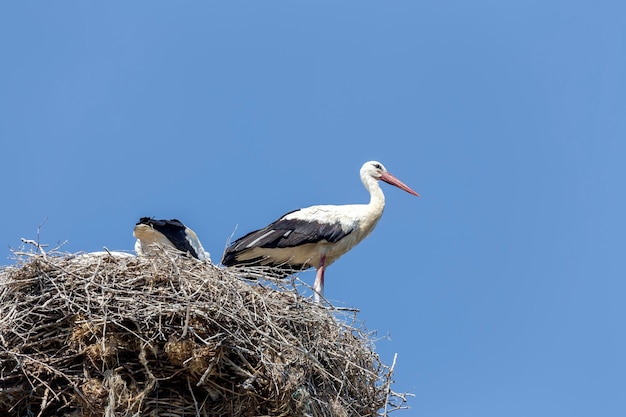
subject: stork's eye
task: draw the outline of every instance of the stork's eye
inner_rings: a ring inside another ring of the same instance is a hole
[[[376,163],[375,165],[374,163],[374,167],[377,169],[382,169],[382,166],[380,164]]]

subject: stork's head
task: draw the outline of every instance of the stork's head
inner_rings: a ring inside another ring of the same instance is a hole
[[[383,164],[379,162],[375,161],[369,161],[362,165],[360,172],[361,176],[369,175],[370,176],[377,180],[380,180],[383,173],[387,172],[387,171]]]
[[[390,173],[387,170],[382,163],[375,161],[368,161],[361,167],[360,174],[362,179],[364,180],[368,177],[374,178],[376,180],[381,180],[387,183],[397,187],[411,194],[419,197],[419,194],[414,191]]]

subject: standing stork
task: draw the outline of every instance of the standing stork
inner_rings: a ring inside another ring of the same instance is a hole
[[[420,195],[389,173],[381,163],[374,161],[368,161],[360,169],[361,180],[370,194],[370,202],[366,204],[340,205],[318,205],[289,212],[264,228],[250,233],[236,240],[226,249],[222,261],[224,266],[245,265],[261,265],[296,269],[300,270],[315,267],[317,271],[314,286],[314,297],[317,302],[323,294],[325,269],[371,233],[382,215],[385,203],[385,198],[379,184],[379,179],[416,196]]]
[[[210,255],[203,248],[195,232],[176,219],[166,220],[158,220],[147,217],[142,217],[136,225],[132,234],[137,238],[135,249],[138,255],[143,254],[150,253],[152,245],[157,244],[172,247],[186,253],[200,260],[210,260]]]

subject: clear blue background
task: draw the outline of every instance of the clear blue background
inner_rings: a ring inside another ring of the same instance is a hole
[[[0,8],[0,121],[2,200],[0,223],[2,264],[12,264],[10,247],[19,248],[21,237],[35,239],[42,220],[40,240],[51,245],[67,240],[64,251],[132,250],[132,228],[140,216],[181,219],[198,233],[206,249],[218,260],[228,240],[265,225],[287,211],[310,205],[366,202],[368,197],[357,176],[361,163],[375,158],[420,194],[420,199],[383,184],[388,201],[385,213],[373,235],[328,269],[326,295],[341,305],[359,308],[367,327],[378,332],[377,350],[388,364],[398,352],[395,390],[414,392],[410,410],[397,416],[626,416],[625,189],[626,159],[626,5],[616,1],[406,1],[105,2],[5,2]],[[312,283],[312,271],[301,277]]]

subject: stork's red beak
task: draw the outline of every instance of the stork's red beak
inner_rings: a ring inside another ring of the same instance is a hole
[[[397,187],[411,194],[419,197],[420,195],[398,179],[394,176],[388,172],[384,172],[379,179],[387,183]]]

